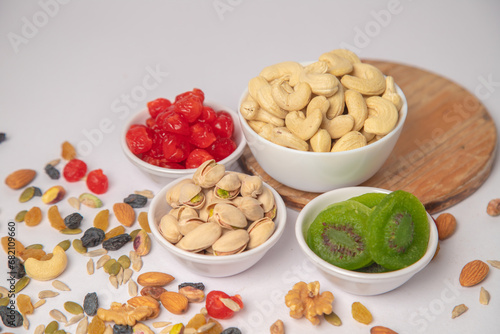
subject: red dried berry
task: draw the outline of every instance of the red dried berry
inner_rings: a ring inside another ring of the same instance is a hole
[[[76,158],[69,161],[68,162],[63,169],[63,177],[69,182],[76,182],[82,179],[85,175],[87,171],[87,166],[85,162]]]
[[[101,169],[97,169],[92,171],[87,175],[87,179],[86,181],[88,189],[92,192],[96,194],[101,194],[105,193],[108,189],[108,179]]]
[[[179,135],[172,133],[167,133],[162,146],[165,159],[169,162],[180,162],[185,160],[189,154],[190,150],[190,146],[188,137]]]
[[[153,143],[149,133],[147,127],[143,125],[132,125],[129,129],[126,134],[126,141],[129,148],[133,154],[137,155],[146,152],[151,149],[152,143]]]
[[[163,98],[158,98],[154,100],[147,103],[147,107],[150,114],[152,118],[156,118],[157,115],[165,110],[173,104],[167,99]]]
[[[190,152],[190,153],[187,158],[185,164],[186,168],[197,168],[205,161],[214,159],[215,158],[206,151],[207,150],[201,149],[195,149]]]
[[[219,111],[215,120],[212,125],[214,130],[213,130],[216,136],[219,137],[231,138],[233,134],[234,129],[234,125],[233,120],[231,116],[228,112],[223,111]]]
[[[207,148],[206,147],[207,152],[213,156],[216,161],[219,161],[224,159],[234,152],[237,146],[235,142],[232,139],[228,138],[218,137],[215,142]]]

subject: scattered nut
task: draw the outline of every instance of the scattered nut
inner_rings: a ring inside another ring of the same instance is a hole
[[[496,216],[500,215],[500,198],[498,198],[490,201],[487,206],[487,214],[491,216]]]
[[[465,304],[462,304],[455,306],[452,312],[452,319],[453,319],[461,315],[467,311],[468,309],[468,308]]]
[[[454,232],[456,228],[457,223],[455,218],[452,214],[448,213],[442,213],[435,219],[435,223],[438,231],[439,240],[443,240],[446,239],[451,236]]]
[[[270,328],[270,333],[273,334],[285,334],[284,324],[283,324],[282,320],[279,319],[273,323]]]
[[[482,287],[481,286],[479,298],[480,303],[484,305],[488,305],[490,300],[490,295],[488,291]]]
[[[489,271],[489,266],[481,260],[475,260],[466,264],[463,268],[460,274],[459,281],[462,286],[467,287],[473,286],[479,283],[484,280],[487,275]]]
[[[320,286],[318,281],[316,281],[311,283],[299,282],[294,285],[293,289],[289,291],[285,297],[285,303],[290,309],[290,315],[292,318],[299,319],[305,316],[313,325],[318,325],[320,321],[319,316],[323,314],[330,314],[332,311],[332,304],[334,297],[332,293],[327,290],[320,294]]]

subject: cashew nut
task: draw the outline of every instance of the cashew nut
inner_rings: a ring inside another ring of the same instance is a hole
[[[339,83],[338,87],[338,91],[333,95],[327,98],[330,105],[329,108],[326,113],[326,117],[330,119],[332,119],[337,116],[342,114],[344,111],[345,104],[344,89],[343,85]]]
[[[348,75],[344,75],[341,79],[341,83],[348,89],[352,89],[357,91],[364,95],[378,95],[382,94],[385,90],[386,84],[384,76],[380,70],[374,66],[366,63],[354,63],[353,66],[353,71]]]
[[[362,147],[367,145],[366,139],[360,132],[356,131],[351,131],[346,134],[337,140],[333,146],[331,152],[335,152],[344,151],[350,150]]]
[[[363,126],[368,114],[367,106],[363,97],[359,92],[352,90],[347,90],[345,93],[345,100],[346,106],[348,110],[348,115],[353,116],[354,122],[353,131],[359,131]]]
[[[247,120],[248,125],[256,132],[259,133],[264,125],[268,124],[268,123],[261,121],[257,121]]]
[[[33,258],[28,258],[24,263],[26,273],[30,278],[41,281],[45,281],[53,279],[57,277],[63,273],[67,266],[67,257],[65,252],[63,248],[59,246],[55,246],[52,253],[54,255],[48,260],[43,261]]]
[[[376,135],[385,135],[391,131],[395,127],[398,120],[398,112],[394,104],[390,101],[379,96],[373,96],[366,99],[366,103],[368,108],[368,116],[364,124],[364,128],[367,132],[372,133]]]
[[[332,143],[331,137],[327,130],[323,129],[319,129],[316,133],[315,135],[310,138],[310,143],[311,147],[314,152],[330,152],[331,148],[331,141]]]
[[[322,122],[323,116],[323,112],[319,109],[313,109],[308,111],[306,116],[303,111],[292,111],[288,113],[285,119],[285,123],[287,128],[294,134],[301,139],[305,141],[311,138],[318,130]]]
[[[283,110],[277,105],[272,96],[272,89],[270,83],[263,77],[260,76],[253,78],[249,81],[248,88],[250,96],[259,104],[261,108],[267,111],[277,117],[284,119],[287,113],[285,110]]]
[[[264,110],[260,108],[258,103],[254,101],[245,101],[241,103],[240,112],[246,120],[252,120],[261,121],[265,122],[270,123],[276,126],[284,126],[285,123],[283,119],[279,118]]]
[[[286,61],[280,63],[265,67],[260,73],[259,75],[266,79],[269,82],[284,77],[289,77],[293,74],[300,73],[304,67],[302,65],[296,62],[290,61]]]
[[[303,151],[308,151],[309,147],[308,143],[296,136],[292,133],[285,127],[275,127],[269,124],[264,126],[259,134],[266,139],[278,145],[286,147]]]
[[[310,86],[313,93],[317,95],[322,95],[327,97],[333,95],[338,89],[339,84],[339,80],[335,76],[328,73],[318,73],[310,72],[303,70],[300,74],[299,81],[308,83]],[[290,83],[292,86],[292,77]]]
[[[387,76],[386,79],[386,87],[385,91],[382,95],[382,97],[390,101],[395,105],[397,110],[399,111],[402,107],[403,103],[403,101],[401,97],[397,92],[395,85],[394,78],[391,76]]]
[[[348,115],[340,115],[330,120],[324,118],[322,124],[322,128],[328,131],[332,139],[336,139],[342,137],[353,129],[354,124],[354,120],[352,116]]]
[[[349,60],[336,54],[331,52],[323,53],[319,58],[320,61],[325,61],[328,65],[328,73],[332,74],[338,77],[342,76],[349,73],[353,70],[353,66]]]
[[[323,74],[328,72],[328,69],[329,67],[327,62],[323,61],[320,60],[312,63],[304,67],[307,72],[314,73]]]
[[[353,52],[347,49],[336,49],[329,52],[344,58],[348,60],[353,64],[357,63],[361,63],[361,61],[357,55]]]
[[[321,96],[316,96],[312,99],[311,100],[307,107],[306,112],[309,114],[312,110],[316,109],[320,109],[323,114],[326,114],[329,109],[330,105],[330,103],[326,97],[319,95]]]
[[[290,111],[300,110],[304,108],[308,104],[311,97],[311,88],[308,84],[304,82],[300,82],[293,87],[286,85],[284,88],[284,83],[289,81],[282,79],[275,81],[272,85],[272,95],[275,101],[279,107],[285,110]],[[293,92],[288,92],[289,88],[292,88]]]
[[[367,143],[371,143],[372,139],[376,138],[375,137],[375,134],[366,132],[364,128],[363,127],[360,131],[365,137],[367,141]]]

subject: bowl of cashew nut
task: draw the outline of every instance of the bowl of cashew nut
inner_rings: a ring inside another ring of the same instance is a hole
[[[337,49],[322,54],[317,61],[304,63],[287,61],[265,67],[257,76],[251,79],[239,102],[239,118],[246,141],[255,159],[267,174],[283,185],[302,191],[323,192],[338,188],[359,185],[377,173],[391,153],[400,135],[407,115],[408,107],[404,93],[394,81],[393,77],[384,75],[377,67],[361,61],[353,51]]]

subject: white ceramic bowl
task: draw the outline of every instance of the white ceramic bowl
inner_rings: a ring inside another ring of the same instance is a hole
[[[258,262],[276,243],[282,235],[285,229],[286,221],[286,207],[280,195],[271,187],[264,183],[265,186],[271,190],[275,198],[277,210],[277,214],[274,220],[276,224],[276,228],[272,236],[263,244],[253,249],[244,251],[238,254],[223,256],[213,256],[193,253],[180,249],[166,240],[159,231],[158,225],[162,217],[169,212],[171,208],[166,201],[166,192],[182,180],[191,177],[184,177],[172,182],[158,192],[151,202],[148,214],[149,223],[153,235],[160,245],[164,247],[180,264],[195,273],[203,276],[214,277],[225,277],[234,275],[242,272],[248,269]]]
[[[381,167],[390,155],[401,133],[407,114],[408,108],[405,96],[400,88],[396,87],[399,94],[402,98],[404,103],[399,113],[399,119],[395,128],[388,134],[378,141],[357,149],[340,152],[306,152],[288,148],[275,144],[263,138],[252,129],[238,111],[242,129],[249,147],[256,160],[266,173],[279,182],[289,187],[299,190],[311,192],[323,192],[338,188],[358,185],[372,177]],[[240,98],[239,105],[246,98],[248,91],[247,89]]]
[[[129,160],[144,173],[150,177],[156,182],[165,184],[177,178],[192,175],[196,169],[170,169],[157,166],[147,163],[139,158],[130,151],[126,142],[126,134],[131,125],[136,124],[145,124],[146,119],[150,117],[147,109],[144,109],[129,119],[126,123],[122,131],[121,138],[121,146],[124,153]],[[233,120],[234,128],[233,138],[236,144],[236,149],[226,158],[218,162],[225,165],[228,170],[234,169],[233,168],[242,154],[246,144],[238,117],[237,113],[232,109],[217,103],[209,101],[205,101],[204,104],[212,108],[216,111],[224,110],[230,114]]]
[[[343,290],[350,293],[358,295],[375,295],[384,293],[397,288],[406,282],[423,269],[424,269],[434,256],[438,243],[438,236],[437,229],[430,215],[428,215],[428,219],[430,228],[430,236],[427,250],[423,257],[415,263],[405,268],[391,272],[381,273],[365,273],[343,269],[326,262],[313,252],[308,246],[305,239],[306,233],[310,225],[318,214],[328,206],[334,203],[346,200],[352,197],[371,192],[390,193],[389,191],[378,188],[366,187],[348,187],[334,190],[325,193],[317,197],[310,202],[302,209],[297,218],[295,229],[296,237],[301,249],[306,256],[330,281]]]

